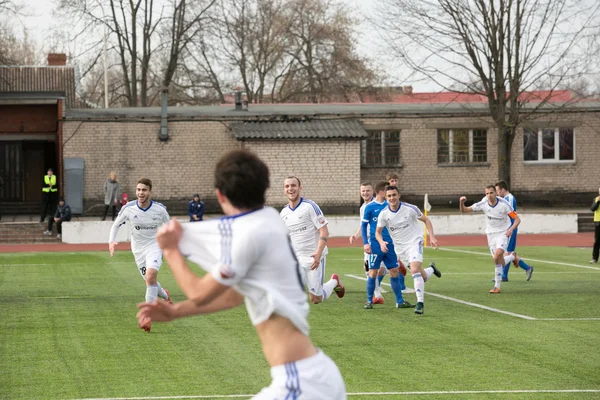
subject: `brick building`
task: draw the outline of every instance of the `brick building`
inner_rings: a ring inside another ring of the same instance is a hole
[[[487,103],[480,102],[420,102],[388,104],[251,105],[246,111],[236,110],[232,105],[199,107],[172,107],[168,109],[167,141],[160,140],[161,108],[68,110],[63,124],[62,151],[65,158],[84,158],[84,212],[94,212],[102,202],[102,186],[111,170],[116,170],[125,192],[133,193],[136,180],[143,176],[151,178],[155,183],[154,196],[168,205],[171,210],[181,211],[192,194],[198,192],[211,210],[215,208],[212,184],[212,170],[218,157],[231,149],[248,148],[258,153],[271,167],[272,187],[268,193],[268,203],[277,206],[285,202],[281,185],[286,175],[297,175],[302,181],[305,195],[319,203],[328,212],[356,212],[358,207],[358,186],[361,181],[377,181],[390,171],[399,172],[401,192],[407,201],[420,202],[426,192],[433,205],[455,205],[459,195],[482,196],[483,187],[497,179],[497,135],[491,119],[486,116]],[[600,102],[579,102],[562,109],[557,102],[540,108],[531,120],[519,129],[512,150],[512,191],[520,197],[521,203],[552,204],[588,204],[590,191],[599,186],[598,178],[589,172],[596,170],[600,143]]]

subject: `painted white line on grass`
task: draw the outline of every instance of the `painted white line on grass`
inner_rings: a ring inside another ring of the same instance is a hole
[[[359,392],[347,393],[347,396],[371,396],[375,397],[380,396],[407,396],[422,395],[426,396],[431,395],[449,395],[474,394],[510,394],[529,393],[533,394],[540,393],[600,393],[600,389],[549,389],[547,390],[541,389],[539,390],[469,390],[447,391],[416,391],[394,392]],[[209,399],[232,398],[249,398],[255,395],[251,394],[233,394],[229,395],[212,395],[168,396],[140,397],[97,398],[75,399],[78,400],[157,400],[180,399]]]
[[[523,260],[546,263],[547,264],[551,264],[565,266],[570,266],[580,268],[596,270],[600,271],[600,267],[587,266],[576,264],[567,263],[551,261],[543,260],[528,258],[523,257]],[[476,252],[472,251],[455,249],[445,248],[440,247],[439,250],[454,252],[458,252],[463,253],[477,255],[487,255],[491,257],[491,254],[489,253]]]
[[[530,320],[536,320],[536,318],[529,316],[510,312],[486,306],[479,304],[466,301],[434,293],[428,291],[425,293],[429,296],[432,296],[440,298],[462,304],[477,308],[480,308],[485,310],[507,315],[523,319]],[[366,278],[354,275],[348,274],[345,276],[348,276],[357,279],[366,281]],[[390,284],[386,283],[382,283],[382,285],[390,286]]]
[[[537,318],[538,321],[600,321],[600,318]]]

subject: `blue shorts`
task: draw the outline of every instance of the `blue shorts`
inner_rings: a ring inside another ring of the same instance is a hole
[[[514,230],[509,240],[507,248],[507,252],[511,252],[515,251],[517,242],[517,238],[518,228]]]
[[[372,246],[372,254],[369,255],[369,269],[379,269],[382,262],[388,270],[394,268],[398,268],[398,262],[394,247],[392,245],[388,245],[388,252],[386,253],[381,252],[380,246]]]

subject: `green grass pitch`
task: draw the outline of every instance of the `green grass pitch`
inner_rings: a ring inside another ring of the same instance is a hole
[[[539,247],[522,247],[519,253],[536,267],[531,281],[526,282],[523,270],[512,268],[500,295],[489,295],[494,263],[484,247],[425,249],[425,263],[435,260],[443,278],[432,277],[426,286],[425,315],[417,317],[411,309],[395,309],[390,287],[384,285],[386,304],[364,311],[365,287],[361,248],[330,248],[326,273],[339,273],[347,289],[345,299],[331,298],[321,305],[311,305],[310,321],[312,341],[336,362],[344,377],[350,399],[599,399],[600,391],[600,268],[587,264],[590,249]],[[150,335],[137,328],[135,304],[144,300],[145,287],[129,252],[120,252],[111,259],[106,252],[91,253],[0,254],[0,399],[176,398],[256,393],[270,382],[269,369],[244,307],[213,315],[184,319],[168,324],[154,324]],[[158,279],[177,302],[184,298],[165,263]],[[407,276],[407,285],[412,288],[412,279]],[[414,295],[404,296],[413,303]]]

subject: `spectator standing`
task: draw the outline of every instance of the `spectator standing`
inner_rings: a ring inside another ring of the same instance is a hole
[[[104,203],[105,205],[103,217],[100,219],[103,221],[105,220],[110,206],[112,209],[112,220],[114,221],[116,217],[117,211],[117,206],[119,203],[119,199],[120,185],[117,180],[117,175],[115,171],[111,171],[108,178],[104,184]]]
[[[43,185],[42,190],[43,194],[42,203],[42,209],[40,217],[40,224],[43,224],[47,215],[48,211],[50,211],[50,215],[54,217],[56,204],[58,203],[58,184],[56,175],[53,174],[53,169],[49,168],[47,171],[47,175],[44,176],[43,181]],[[52,217],[49,219],[52,220]]]
[[[589,263],[598,263],[599,258],[600,246],[600,187],[599,189],[599,196],[595,198],[594,202],[591,207],[591,211],[594,212],[595,237],[593,248],[593,254],[592,259]]]
[[[193,194],[193,200],[189,201],[188,206],[188,214],[190,218],[190,222],[195,222],[203,220],[203,215],[205,210],[204,203],[200,201],[199,194]]]

